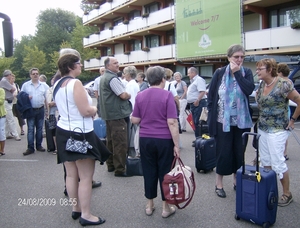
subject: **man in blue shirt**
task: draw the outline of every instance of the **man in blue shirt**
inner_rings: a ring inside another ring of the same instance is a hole
[[[20,91],[26,92],[29,96],[29,97],[34,113],[33,117],[27,118],[28,135],[27,133],[28,146],[27,150],[22,154],[25,156],[34,153],[35,149],[34,148],[34,134],[36,128],[36,138],[35,147],[37,151],[43,152],[46,150],[42,146],[42,142],[43,138],[42,131],[44,119],[44,107],[46,100],[46,88],[39,80],[39,71],[36,67],[29,70],[31,80],[24,83]]]

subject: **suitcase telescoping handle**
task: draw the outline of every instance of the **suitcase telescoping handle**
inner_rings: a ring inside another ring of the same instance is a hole
[[[243,145],[246,145],[247,140],[247,136],[250,135],[251,135],[255,136],[257,141],[256,162],[256,172],[259,172],[259,159],[258,161],[259,157],[259,142],[260,134],[251,132],[244,132],[242,135]],[[244,157],[242,164],[242,174],[246,173],[245,172],[245,159]]]

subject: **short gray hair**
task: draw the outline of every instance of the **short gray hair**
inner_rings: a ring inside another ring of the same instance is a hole
[[[64,48],[62,49],[61,49],[59,53],[60,55],[61,56],[67,54],[71,54],[76,55],[80,60],[81,58],[80,54],[77,50],[70,48]]]
[[[227,55],[228,57],[232,57],[233,54],[237,52],[243,52],[244,55],[245,53],[244,47],[238,44],[234,44],[230,46],[227,51]]]
[[[129,74],[132,79],[135,79],[137,74],[137,70],[135,66],[128,66],[124,68],[123,73],[125,74]]]
[[[42,75],[39,76],[39,79],[44,82],[48,81],[47,80],[47,77],[46,76],[42,74]]]
[[[146,72],[146,76],[148,81],[150,85],[151,86],[155,85],[159,85],[165,77],[165,69],[163,67],[159,66],[152,66],[154,67],[149,67]]]
[[[174,75],[174,79],[178,74],[182,80],[182,74],[179,72],[175,72]]]
[[[12,74],[12,71],[10,70],[5,70],[3,73],[3,77],[6,77]]]

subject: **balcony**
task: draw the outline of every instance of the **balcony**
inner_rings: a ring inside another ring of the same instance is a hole
[[[150,52],[146,52],[141,50],[133,51],[131,51],[129,55],[126,55],[122,53],[116,54],[114,56],[118,61],[120,65],[130,64],[132,63],[137,64],[140,62],[154,62],[159,60],[163,62],[163,60],[170,59],[174,59],[175,57],[175,44],[170,44],[172,45],[167,45],[163,46],[150,48]],[[95,58],[88,61],[84,61],[84,66],[85,70],[93,69],[97,69],[101,66],[104,66],[104,60],[108,57],[106,56],[102,56],[100,60]]]
[[[288,26],[284,27],[280,27],[260,30],[256,31],[246,32],[244,38],[245,50],[247,51],[247,55],[250,54],[273,54],[280,53],[284,54],[286,49],[287,53],[291,53],[291,51],[298,52],[300,51],[300,29],[292,29]]]
[[[113,30],[106,29],[106,30],[101,31],[99,36],[98,37],[98,43],[108,39],[113,38],[119,37],[126,34],[133,33],[136,31],[146,28],[152,27],[160,24],[164,22],[174,20],[174,10],[175,10],[174,6],[171,6],[152,13],[151,12],[147,18],[139,17],[135,19],[129,21],[129,24],[121,24],[114,26]],[[95,44],[95,37],[97,37],[93,34],[88,38],[84,38],[83,44],[84,42],[84,44],[85,49],[87,47]],[[101,9],[103,5],[102,5],[99,10]],[[103,4],[106,5],[107,3]]]
[[[131,0],[113,0],[113,2],[107,2],[101,5],[99,9],[95,9],[91,11],[90,12],[88,15],[84,15],[82,19],[83,20],[83,24],[87,23],[87,22],[91,21],[97,17],[110,11],[113,9],[118,7],[130,1]]]

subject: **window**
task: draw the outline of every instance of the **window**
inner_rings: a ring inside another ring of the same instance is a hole
[[[129,18],[131,19],[134,19],[141,16],[141,12],[138,10],[133,10],[135,11],[131,11],[129,14]]]
[[[171,44],[175,44],[175,41],[174,30],[170,30],[172,31],[167,31],[166,36],[166,43],[167,45]]]
[[[146,46],[150,48],[153,47],[158,47],[159,45],[159,39],[160,37],[156,35],[148,35],[150,36],[146,36]]]
[[[119,19],[115,19],[114,22],[114,26],[119,25],[123,23],[123,19],[121,18],[117,18]]]
[[[139,40],[132,40],[130,46],[131,44],[131,50],[136,51],[137,50],[141,50],[141,41]]]
[[[156,2],[143,6],[145,7],[145,13],[150,13],[158,11],[160,7],[160,4]]]
[[[293,20],[299,20],[300,22],[300,10],[299,8],[291,7],[287,7],[289,8],[284,8],[270,11],[270,27],[273,28],[275,27],[290,26],[292,22],[293,24]],[[293,17],[290,17],[291,16]]]

